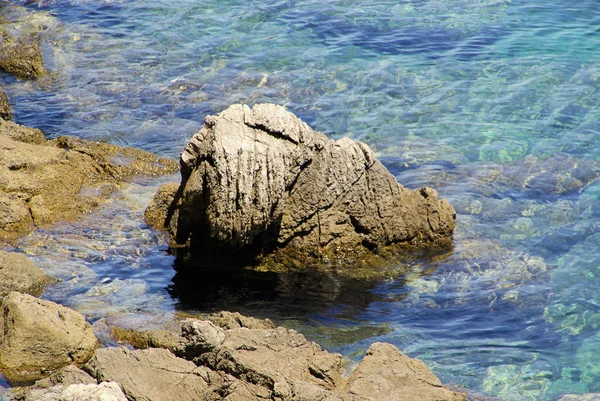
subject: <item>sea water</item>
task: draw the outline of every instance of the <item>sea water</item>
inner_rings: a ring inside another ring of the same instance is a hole
[[[182,278],[162,236],[142,224],[143,208],[160,182],[138,180],[95,215],[69,225],[37,231],[15,246],[63,282],[48,289],[44,296],[77,309],[98,325],[106,319],[146,327],[168,320],[175,311],[241,310],[301,329],[310,338],[356,361],[372,341],[389,341],[411,356],[423,359],[443,381],[505,400],[554,400],[566,393],[600,392],[600,182],[595,182],[600,170],[600,4],[594,0],[563,2],[544,0],[412,0],[396,1],[236,0],[37,0],[24,7],[13,1],[4,6],[14,24],[31,22],[44,37],[43,52],[50,76],[37,83],[1,76],[17,122],[42,129],[47,136],[70,135],[141,148],[176,158],[189,138],[200,128],[206,115],[218,113],[233,103],[271,102],[283,105],[332,139],[346,135],[369,144],[399,181],[409,188],[433,186],[456,207],[458,213],[453,253],[408,260],[401,275],[382,280],[354,280],[316,272],[281,274],[245,272],[234,278],[225,273],[200,274],[193,280]]]

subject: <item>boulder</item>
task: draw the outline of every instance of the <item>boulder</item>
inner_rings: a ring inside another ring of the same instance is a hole
[[[18,383],[36,380],[63,367],[73,363],[82,364],[91,358],[98,346],[98,342],[91,326],[80,313],[50,301],[38,299],[30,295],[12,292],[3,299],[1,306],[0,327],[0,367],[5,377],[12,383]]]
[[[4,119],[5,120],[10,120],[12,112],[11,109],[6,93],[0,87],[0,118]]]
[[[17,77],[22,78],[38,78],[47,74],[42,58],[40,38],[25,36],[25,37],[16,39],[4,40],[0,48],[0,69]]]
[[[202,367],[197,367],[194,363],[177,357],[165,349],[150,349],[131,351],[124,348],[104,348],[97,351],[93,358],[83,368],[99,381],[114,381],[120,384],[124,392],[129,399],[139,401],[168,401],[205,400],[210,393],[209,383],[219,380],[218,376]]]
[[[72,220],[98,206],[125,181],[139,174],[156,175],[174,172],[178,168],[175,160],[165,159],[141,150],[96,142],[90,142],[68,137],[61,137],[47,141],[39,130],[28,128],[0,119],[0,239],[11,239],[28,232],[35,227],[46,225],[65,220]]]
[[[427,367],[422,361],[405,356],[393,345],[385,343],[374,343],[369,348],[365,356],[348,379],[347,388],[350,393],[365,399],[393,401],[435,401],[439,400],[454,401],[467,401],[467,397],[462,393],[453,392],[443,387],[440,381]]]
[[[10,253],[0,250],[0,297],[6,296],[9,292],[14,291],[30,294],[34,296],[41,294],[45,286],[55,280],[46,274],[39,268],[32,263],[24,254],[16,253]]]
[[[103,401],[128,401],[123,393],[118,383],[112,382],[103,382],[99,384],[95,383],[91,384],[73,384],[65,387],[61,385],[53,387],[49,389],[41,390],[32,390],[24,401]]]
[[[417,245],[447,242],[453,234],[455,211],[445,199],[440,199],[434,189],[424,187],[414,190],[403,188],[376,158],[367,145],[347,138],[329,140],[325,135],[313,130],[305,123],[282,107],[270,104],[259,104],[251,108],[244,105],[233,105],[218,115],[206,117],[204,127],[189,141],[180,158],[182,181],[177,191],[169,187],[174,200],[165,213],[168,219],[157,226],[170,228],[174,245],[203,250],[239,254],[246,251],[254,255],[288,247],[313,255],[334,255],[356,252],[394,244]],[[161,192],[154,204],[164,204],[161,200],[169,197]]]

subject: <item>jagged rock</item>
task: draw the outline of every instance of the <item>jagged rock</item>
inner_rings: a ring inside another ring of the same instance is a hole
[[[4,119],[5,120],[10,120],[12,112],[11,109],[6,93],[0,87],[0,118]]]
[[[216,116],[207,116],[204,127],[190,140],[181,157],[182,183],[177,193],[170,189],[174,202],[165,213],[167,220],[158,226],[170,228],[173,240],[178,245],[188,245],[195,249],[258,253],[288,246],[315,254],[336,254],[398,243],[414,245],[437,243],[450,239],[454,228],[455,211],[445,199],[439,199],[435,190],[425,187],[413,191],[405,188],[396,181],[365,144],[345,138],[334,141],[315,131],[283,107],[269,104],[260,104],[251,109],[244,105],[234,105]],[[161,192],[161,199],[168,198]]]
[[[214,325],[213,322],[194,319],[186,319],[181,326],[182,336],[184,339],[184,346],[177,352],[183,355],[192,357],[203,353],[212,351],[221,347],[225,339],[225,334],[224,330]]]
[[[220,380],[219,376],[203,367],[197,367],[194,363],[177,357],[165,349],[151,349],[132,351],[122,348],[104,348],[97,351],[93,358],[83,368],[99,381],[114,381],[120,384],[125,394],[129,399],[139,401],[185,401],[206,400],[210,393],[209,384]]]
[[[145,212],[145,221],[149,226],[161,229],[166,227],[163,226],[168,219],[168,215],[169,209],[174,200],[179,184],[173,183],[168,183],[161,186],[146,209]]]
[[[12,38],[3,40],[3,42],[0,46],[0,69],[12,74],[20,78],[36,78],[41,77],[47,74],[42,57],[40,45],[40,39],[37,37],[23,37],[16,40]]]
[[[341,369],[342,360],[341,355],[329,353],[323,350],[315,343],[307,341],[303,335],[294,331],[280,327],[275,329],[254,329],[242,328],[227,330],[225,339],[220,346],[215,346],[212,350],[201,353],[192,360],[198,364],[230,375],[240,380],[263,387],[266,391],[271,392],[277,389],[294,389],[297,383],[307,383],[332,392],[342,380]]]
[[[32,263],[25,255],[17,253],[10,253],[0,250],[0,297],[6,296],[9,292],[14,291],[30,294],[36,296],[42,293],[44,286],[55,280],[46,274],[39,268]]]
[[[80,313],[50,301],[38,299],[30,295],[12,292],[3,299],[1,306],[0,327],[0,367],[5,377],[12,383],[16,383],[36,380],[72,363],[83,364],[93,355],[98,346],[98,342],[91,326]]]
[[[49,389],[41,390],[32,390],[24,401],[127,401],[126,397],[123,393],[118,383],[112,382],[103,382],[99,384],[95,383],[91,384],[74,384],[67,386],[58,385]]]
[[[226,329],[232,329],[245,327],[251,329],[273,329],[276,327],[270,319],[259,319],[245,316],[237,312],[232,312],[222,311],[220,312],[211,314],[208,319],[217,326]]]
[[[393,345],[385,343],[373,343],[363,359],[349,378],[347,388],[350,393],[370,400],[403,401],[417,400],[422,401],[435,401],[439,400],[456,401],[467,401],[465,394],[453,392],[443,387],[438,378],[434,376],[422,361],[405,356]]]
[[[46,225],[65,220],[72,220],[96,207],[119,187],[120,183],[138,174],[156,175],[174,172],[177,168],[177,163],[172,160],[160,158],[145,151],[97,142],[90,142],[68,137],[61,137],[47,142],[40,131],[21,126],[0,119],[0,239],[12,239],[29,231],[36,226]]]

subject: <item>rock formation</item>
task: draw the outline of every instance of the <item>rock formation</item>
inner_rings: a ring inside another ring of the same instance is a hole
[[[38,267],[33,264],[25,255],[17,253],[9,253],[0,250],[0,297],[4,297],[12,291],[30,294],[34,296],[40,295],[46,285],[55,280],[46,274]]]
[[[134,350],[118,347],[99,349],[81,370],[72,366],[17,392],[18,398],[25,401],[63,399],[76,389],[82,397],[87,394],[102,394],[110,390],[118,396],[120,390],[131,400],[192,401],[200,400],[257,401],[261,400],[284,401],[323,400],[335,401],[424,400],[467,401],[464,394],[446,389],[421,361],[407,357],[390,344],[378,343],[372,345],[363,360],[347,380],[342,375],[342,357],[323,350],[296,331],[274,326],[271,321],[245,317],[237,313],[223,312],[209,316],[209,320],[186,319],[181,324],[181,333],[176,335],[178,345],[171,350],[156,348]],[[109,390],[95,385],[104,382],[115,383]],[[141,331],[137,338],[144,337]]]
[[[9,120],[11,119],[12,111],[6,93],[0,87],[0,118],[4,119],[5,120]]]
[[[283,107],[269,104],[260,104],[251,109],[244,105],[233,105],[217,116],[207,116],[204,127],[190,140],[181,157],[182,182],[178,190],[163,188],[149,209],[153,216],[161,215],[156,212],[169,198],[170,191],[174,199],[159,226],[168,227],[176,246],[189,245],[192,249],[213,250],[237,253],[248,251],[254,255],[288,247],[315,255],[341,254],[395,244],[418,245],[448,241],[453,234],[455,211],[445,199],[439,199],[435,190],[425,187],[415,190],[406,189],[396,181],[365,144],[345,138],[334,141],[315,131]],[[156,226],[155,218],[148,221]]]
[[[51,224],[63,220],[71,220],[99,205],[110,194],[115,191],[120,183],[138,174],[156,175],[174,172],[178,166],[175,161],[158,157],[145,151],[97,142],[89,142],[69,137],[61,137],[46,141],[41,131],[0,119],[0,240],[14,238],[27,232],[36,226]]]
[[[91,326],[82,315],[70,309],[52,302],[38,299],[32,296],[16,292],[12,292],[3,299],[1,306],[0,325],[0,367],[4,376],[13,383],[25,382],[39,379],[50,372],[74,363],[83,364],[92,356],[99,345]]]

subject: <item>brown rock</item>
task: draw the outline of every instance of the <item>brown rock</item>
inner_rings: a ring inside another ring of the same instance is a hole
[[[0,327],[0,367],[4,375],[10,382],[15,383],[35,380],[72,363],[83,364],[91,357],[98,346],[98,342],[90,325],[82,315],[70,309],[52,302],[38,299],[32,296],[11,291],[4,299],[1,306]]]
[[[569,394],[565,395],[558,400],[556,401],[600,401],[600,393],[588,393],[590,394],[579,395]]]
[[[465,394],[453,392],[444,388],[438,378],[434,376],[422,361],[405,356],[393,345],[385,343],[373,343],[363,359],[348,379],[347,389],[350,393],[369,400],[404,401],[435,401],[439,400],[456,401],[467,401]]]
[[[38,78],[47,74],[43,62],[40,45],[40,39],[35,37],[25,37],[15,40],[13,39],[5,40],[0,47],[0,69],[12,74],[20,78]]]
[[[41,294],[45,286],[55,280],[46,274],[39,268],[32,263],[25,255],[17,253],[9,253],[0,250],[0,297],[3,297],[12,291],[30,294],[34,296]]]
[[[174,172],[177,168],[177,163],[173,160],[160,158],[145,151],[103,143],[83,141],[75,138],[61,137],[47,142],[40,131],[2,120],[0,120],[0,239],[11,239],[30,231],[33,227],[50,224],[64,220],[72,220],[96,207],[118,188],[120,183],[139,174],[156,175]]]
[[[175,196],[179,187],[179,184],[173,183],[168,183],[161,186],[146,209],[145,212],[145,223],[156,229],[165,229],[165,224],[168,220],[170,208],[174,201]]]
[[[232,312],[222,311],[220,312],[211,314],[208,318],[214,324],[224,329],[232,329],[245,327],[251,329],[273,329],[276,327],[270,319],[259,319],[245,316],[237,312]]]
[[[122,348],[104,348],[97,351],[93,358],[83,368],[99,381],[114,381],[120,384],[124,392],[129,399],[140,401],[192,401],[210,399],[206,397],[210,394],[209,383],[219,380],[219,376],[202,367],[198,367],[193,363],[175,356],[165,349],[151,349],[132,351]]]
[[[317,132],[282,107],[268,104],[260,104],[251,109],[247,106],[233,105],[217,116],[208,116],[201,131],[194,136],[184,150],[181,159],[182,182],[164,226],[169,227],[175,243],[181,246],[189,243],[192,248],[238,254],[243,250],[253,255],[279,248],[294,247],[305,254],[322,255],[344,254],[393,244],[419,245],[448,241],[453,234],[455,211],[445,199],[439,199],[435,190],[428,188],[409,190],[400,185],[365,144],[345,138],[334,141]]]
[[[0,87],[0,118],[4,119],[5,120],[10,120],[12,112],[11,109],[6,93]]]

